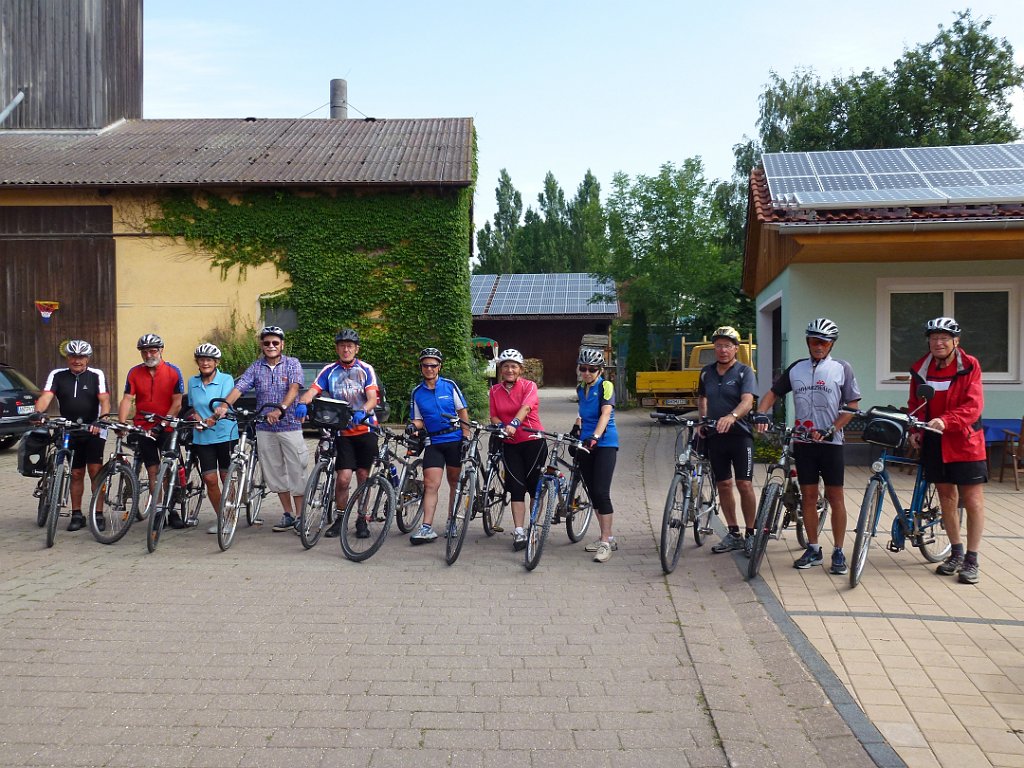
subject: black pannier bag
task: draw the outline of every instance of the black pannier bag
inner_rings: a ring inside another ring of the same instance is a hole
[[[868,419],[861,437],[866,442],[892,450],[900,450],[905,447],[908,434],[909,416],[892,408],[882,407],[874,407],[869,410],[867,415]]]
[[[49,431],[45,429],[34,429],[24,434],[21,440],[18,451],[18,470],[21,475],[35,478],[42,477],[45,472],[45,462],[47,447],[51,439]]]
[[[343,429],[350,423],[353,413],[352,409],[347,401],[322,396],[314,399],[310,404],[308,418],[315,426],[326,429]]]

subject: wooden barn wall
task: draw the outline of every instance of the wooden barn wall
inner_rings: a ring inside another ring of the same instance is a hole
[[[90,341],[95,351],[90,365],[103,369],[109,379],[116,365],[116,314],[115,245],[112,235],[112,210],[108,206],[30,207],[0,207],[0,353],[0,359],[13,365],[42,386],[49,371],[63,363],[58,350],[63,341],[78,338]],[[59,301],[60,307],[45,324],[34,304],[36,300]]]
[[[3,124],[2,128],[58,128],[79,129],[102,128],[121,118],[142,118],[142,0],[0,0],[0,110],[12,100],[20,88],[27,88],[25,98]]]
[[[535,319],[485,320],[473,318],[473,335],[493,338],[498,342],[501,350],[512,348],[518,349],[527,358],[539,358],[544,364],[544,386],[559,387],[571,387],[577,384],[576,364],[579,345],[584,334],[609,333],[610,321],[602,318],[586,319]]]

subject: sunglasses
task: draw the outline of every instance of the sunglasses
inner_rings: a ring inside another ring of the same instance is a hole
[[[579,372],[584,373],[597,373],[601,371],[601,367],[597,367],[581,365],[578,368]]]
[[[435,364],[421,363],[420,366],[421,368],[432,369],[436,369],[440,367],[440,365],[439,364]]]
[[[261,346],[268,347],[277,347],[281,345],[281,341],[263,341]]]

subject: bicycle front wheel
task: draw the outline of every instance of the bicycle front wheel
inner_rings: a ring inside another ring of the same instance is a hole
[[[358,562],[364,561],[377,552],[386,538],[395,514],[396,502],[395,491],[389,480],[380,474],[373,474],[351,494],[343,514],[339,539],[343,553],[346,558]]]
[[[530,524],[527,533],[527,546],[525,550],[525,566],[528,571],[532,571],[539,563],[545,542],[549,532],[552,518],[557,501],[557,491],[552,481],[542,479],[540,485],[540,491],[537,498],[533,504],[537,514],[531,514]]]
[[[501,524],[505,511],[508,495],[505,489],[503,474],[503,466],[499,461],[490,465],[478,502],[482,510],[482,521],[485,534],[489,537],[504,530]]]
[[[184,520],[186,527],[193,527],[197,524],[199,513],[206,495],[206,488],[197,458],[193,457],[189,462],[186,479],[186,485],[183,492],[184,506]]]
[[[921,510],[916,516],[915,524],[917,528],[915,532],[917,545],[924,558],[933,564],[944,560],[951,550],[951,546],[939,503],[937,491],[933,484],[929,484],[925,492]],[[959,505],[957,510],[958,516],[957,524],[958,530],[963,526],[964,508]]]
[[[766,549],[768,541],[777,528],[778,522],[782,507],[782,484],[777,481],[769,481],[764,487],[761,494],[755,520],[755,530],[751,553],[747,566],[747,579],[757,578]]]
[[[578,543],[585,535],[591,523],[594,513],[594,509],[589,492],[578,471],[573,477],[566,498],[566,528],[569,539],[574,543]]]
[[[155,483],[155,487],[151,489],[151,511],[147,521],[147,549],[149,553],[153,553],[157,547],[169,514],[173,510],[177,472],[175,463],[171,461],[165,461],[160,464]]]
[[[399,529],[402,533],[410,533],[420,521],[422,514],[423,479],[422,474],[422,459],[415,459],[405,468],[401,485],[398,494],[396,513],[396,522]]]
[[[240,508],[243,503],[243,498],[246,470],[245,458],[237,457],[230,462],[227,480],[223,490],[220,507],[217,517],[218,539],[218,545],[222,551],[226,551],[230,548],[237,529]]]
[[[697,482],[697,491],[693,500],[695,504],[693,519],[693,534],[695,542],[698,547],[703,545],[705,538],[712,532],[711,519],[717,510],[717,494],[710,466],[706,462]]]
[[[326,528],[330,524],[334,503],[334,485],[329,461],[323,459],[313,470],[306,484],[302,513],[299,518],[298,525],[300,539],[304,548],[310,549],[317,544]]]
[[[46,547],[51,548],[54,543],[63,495],[64,486],[67,481],[68,467],[67,462],[61,461],[56,467],[52,477],[52,481],[47,493],[48,501],[46,524]]]
[[[90,532],[99,543],[112,544],[122,539],[134,521],[138,505],[138,490],[137,479],[129,466],[119,462],[107,463],[95,480],[96,488],[92,496],[87,520]],[[102,530],[99,523],[99,517],[102,513],[103,519]]]
[[[688,517],[691,500],[691,485],[689,477],[677,472],[671,481],[665,503],[660,538],[659,555],[664,573],[669,574],[675,569],[681,554],[685,531],[688,525]]]
[[[820,542],[820,537],[821,533],[824,529],[829,510],[829,503],[825,495],[823,485],[819,483],[818,495],[816,506],[818,517],[817,530]],[[796,534],[798,543],[801,548],[806,549],[808,542],[805,527],[803,521],[802,509],[798,509],[796,515]]]
[[[881,479],[877,477],[872,477],[867,486],[862,503],[857,525],[855,542],[849,574],[851,588],[856,587],[859,583],[866,563],[868,551],[876,523],[879,517],[884,498],[884,486]]]
[[[36,492],[38,496],[37,517],[36,521],[38,527],[42,528],[46,525],[49,509],[49,497],[50,479],[52,476],[52,467],[48,466],[45,475],[38,481]]]
[[[472,515],[477,489],[476,470],[471,467],[464,470],[460,476],[456,490],[456,494],[446,526],[446,550],[445,557],[447,565],[452,565],[458,558],[461,551]]]
[[[252,462],[252,468],[248,490],[245,501],[247,524],[251,526],[258,524],[260,520],[259,515],[264,498],[268,493],[261,463],[256,457]]]

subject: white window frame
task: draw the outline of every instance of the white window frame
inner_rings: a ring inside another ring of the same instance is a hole
[[[919,292],[942,293],[944,297],[944,315],[953,316],[954,294],[970,292],[1007,292],[1008,310],[1007,342],[1008,346],[1008,372],[995,372],[983,371],[983,381],[987,383],[1017,384],[1021,382],[1019,353],[1021,341],[1020,312],[1021,278],[1003,276],[999,277],[928,277],[878,278],[876,285],[876,368],[880,385],[886,388],[905,387],[909,378],[907,371],[890,371],[890,301],[892,293],[914,293]],[[927,351],[922,340],[922,355]]]

